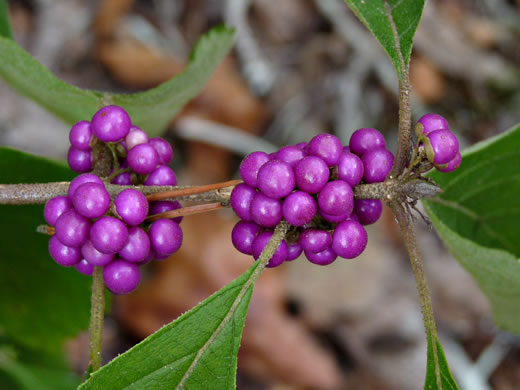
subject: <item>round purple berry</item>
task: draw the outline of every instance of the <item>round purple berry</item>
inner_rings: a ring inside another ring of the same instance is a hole
[[[351,219],[343,222],[337,225],[332,238],[332,248],[338,256],[349,259],[352,259],[360,255],[364,250],[367,244],[367,232],[359,222]]]
[[[358,185],[363,177],[364,172],[364,168],[362,160],[356,155],[345,150],[341,155],[338,161],[337,168],[338,166],[338,178],[346,182],[353,188]]]
[[[353,204],[354,198],[353,191],[349,184],[342,180],[336,180],[328,183],[325,186],[318,195],[318,203],[320,210],[329,215],[343,215],[347,214],[350,215],[353,209]]]
[[[49,252],[51,256],[58,264],[63,266],[68,267],[72,266],[78,263],[81,259],[81,254],[79,248],[67,246],[60,242],[60,240],[54,234],[49,241]]]
[[[149,207],[146,197],[139,191],[135,189],[126,189],[119,193],[115,198],[114,203],[117,213],[122,219],[126,223],[130,225],[138,225],[142,223],[148,214]]]
[[[106,216],[96,221],[92,226],[90,232],[90,239],[94,247],[99,251],[106,254],[114,254],[120,251],[126,243],[128,239],[128,230],[124,223],[114,217]]]
[[[111,182],[112,184],[121,185],[132,185],[132,174],[129,172],[124,172],[124,173],[117,175]]]
[[[300,235],[299,239],[299,243],[305,252],[317,253],[322,251],[329,247],[332,241],[331,235],[328,231],[315,229],[310,228],[303,231]]]
[[[450,162],[456,156],[459,151],[459,146],[458,141],[454,134],[447,130],[437,130],[427,134],[427,140],[425,143],[425,149],[428,160],[435,164],[445,164]]]
[[[359,222],[363,225],[367,225],[375,223],[380,217],[382,213],[382,202],[378,199],[356,199],[354,202],[354,210],[355,214],[358,218]]]
[[[148,143],[137,145],[130,150],[129,149],[127,160],[130,168],[135,172],[142,175],[146,175],[152,173],[158,165],[159,158],[155,148]]]
[[[77,173],[81,173],[88,172],[92,170],[91,152],[90,150],[82,150],[75,148],[71,146],[68,151],[67,158],[68,164],[71,169]]]
[[[339,215],[332,215],[325,213],[322,211],[319,212],[319,213],[322,217],[325,220],[331,223],[339,223],[351,217],[352,215],[353,214],[347,213]]]
[[[296,146],[288,145],[290,146],[285,146],[280,149],[275,155],[275,159],[285,162],[293,167],[298,161],[307,156],[307,154],[300,148]]]
[[[57,220],[55,233],[60,242],[71,247],[79,247],[87,241],[90,227],[90,223],[88,219],[77,213],[74,209],[70,209],[62,214]]]
[[[381,182],[385,181],[386,177],[392,168],[394,158],[393,154],[389,151],[382,148],[367,151],[362,157],[362,161],[364,166],[364,182],[369,183]]]
[[[79,272],[84,275],[90,276],[92,275],[94,270],[94,266],[89,263],[88,263],[86,259],[82,259],[74,266],[78,272]]]
[[[81,251],[82,257],[88,261],[91,265],[96,266],[104,266],[110,263],[114,259],[114,254],[109,254],[103,253],[99,251],[95,248],[90,240],[81,246]]]
[[[260,226],[253,222],[239,221],[234,227],[232,231],[232,242],[235,248],[242,253],[249,255],[253,254],[252,253],[252,244],[258,234],[262,229]]]
[[[110,105],[102,108],[94,114],[91,123],[91,128],[94,135],[103,142],[116,142],[122,140],[129,132],[131,125],[131,119],[127,112],[119,106]]]
[[[305,192],[301,191],[295,191],[286,197],[282,205],[282,213],[285,220],[292,226],[302,226],[311,222],[317,213],[317,207],[316,202],[312,196]]]
[[[230,202],[232,208],[239,218],[246,221],[250,221],[252,219],[251,214],[251,203],[257,192],[254,188],[244,183],[239,183],[241,184],[236,185],[231,193]]]
[[[90,148],[90,144],[92,137],[92,132],[90,126],[90,122],[82,120],[73,125],[69,134],[69,138],[71,146],[77,149],[86,151],[90,151],[91,147]]]
[[[103,272],[103,278],[108,289],[115,294],[126,294],[136,289],[140,282],[141,276],[139,268],[136,264],[131,263],[118,259],[104,267]]]
[[[177,179],[175,174],[173,170],[169,167],[165,165],[160,165],[151,173],[150,173],[144,183],[145,185],[150,186],[173,186],[177,185]]]
[[[169,256],[178,250],[182,246],[183,235],[182,231],[178,224],[168,219],[159,219],[151,224],[149,234],[152,249],[158,257]]]
[[[281,203],[279,200],[271,198],[261,193],[257,193],[254,197],[251,203],[250,213],[252,220],[261,226],[270,228],[274,227],[281,221],[282,217],[282,208]]]
[[[426,136],[433,131],[444,129],[449,130],[449,124],[445,118],[437,114],[430,113],[421,117],[418,121],[423,127],[416,127],[416,133],[419,139],[422,135]]]
[[[132,126],[129,131],[125,138],[125,144],[127,151],[131,149],[137,145],[142,144],[149,142],[148,135],[144,131],[139,128],[135,126]]]
[[[273,232],[265,232],[258,235],[253,242],[252,247],[253,256],[257,261],[273,234]],[[283,239],[266,266],[266,267],[271,268],[278,266],[284,262],[287,258],[288,248],[286,243]]]
[[[305,252],[305,255],[310,262],[317,265],[322,265],[322,266],[331,264],[332,263],[336,260],[337,256],[337,255],[331,247],[329,247],[324,250],[320,252],[315,253],[311,252]]]
[[[119,252],[119,256],[125,260],[134,263],[138,263],[146,259],[150,251],[150,240],[146,232],[141,228],[133,226],[128,229],[128,240],[126,244]]]
[[[301,246],[298,242],[290,244],[287,244],[288,248],[287,257],[285,261],[292,261],[298,258],[301,254],[303,250]]]
[[[257,180],[257,186],[264,194],[272,198],[278,199],[287,196],[294,189],[295,183],[294,173],[292,167],[287,163],[277,160],[271,160],[263,165],[258,171]]]
[[[355,131],[352,135],[350,139],[349,146],[351,152],[361,157],[367,152],[379,148],[385,148],[386,146],[385,140],[383,136],[377,129],[371,128],[362,128]]]
[[[182,208],[181,202],[177,201],[156,201],[150,203],[149,208],[149,215],[154,215]],[[181,217],[169,218],[173,221],[179,224],[183,221],[183,216],[179,216]]]
[[[325,185],[329,181],[330,173],[328,166],[321,158],[314,156],[308,156],[297,162],[294,167],[295,181],[298,188],[310,194],[318,193]]]
[[[46,203],[44,210],[44,217],[47,223],[51,226],[55,226],[57,219],[65,212],[72,208],[72,204],[68,197],[64,196],[59,196],[51,199]]]
[[[329,167],[336,165],[339,159],[343,149],[341,142],[337,137],[331,134],[319,134],[312,138],[308,145],[307,149],[307,153],[321,158]]]
[[[78,187],[75,191],[72,197],[72,202],[76,211],[83,216],[91,219],[103,216],[107,211],[110,206],[110,195],[103,184],[91,182],[87,182]]]
[[[68,190],[68,196],[71,201],[74,194],[74,193],[78,187],[85,183],[92,182],[100,184],[103,184],[103,181],[97,176],[93,174],[86,173],[81,175],[80,175],[73,179],[70,184]]]
[[[259,169],[267,162],[270,160],[269,156],[264,152],[258,151],[250,154],[245,157],[240,166],[240,175],[246,184],[252,187],[257,187],[257,177]]]
[[[460,152],[458,152],[456,156],[448,163],[446,167],[437,167],[438,171],[446,173],[451,172],[458,168],[460,166],[462,158]]]
[[[149,144],[153,146],[156,151],[157,151],[159,159],[159,164],[166,165],[170,163],[173,157],[173,151],[171,145],[167,141],[162,138],[158,137],[154,137],[149,140]]]

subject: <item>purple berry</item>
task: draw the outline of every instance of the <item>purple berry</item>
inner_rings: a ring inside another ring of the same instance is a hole
[[[68,191],[68,198],[71,200],[77,188],[83,184],[88,182],[92,182],[100,184],[103,184],[103,181],[97,176],[93,174],[86,173],[78,176],[72,180],[69,186]]]
[[[263,165],[258,171],[257,180],[257,186],[264,194],[272,198],[278,199],[287,196],[294,189],[295,183],[294,172],[290,165],[284,162],[277,160],[271,160]]]
[[[293,146],[297,146],[296,147],[303,150],[304,149],[307,147],[307,142],[301,142]]]
[[[458,168],[460,166],[462,158],[460,152],[458,152],[456,156],[448,163],[446,167],[442,168],[438,167],[436,168],[441,172],[442,172],[446,173],[451,172]]]
[[[330,173],[328,166],[321,158],[314,156],[308,156],[296,163],[294,167],[295,181],[298,188],[310,194],[318,193],[325,185],[329,181]]]
[[[129,132],[131,125],[131,119],[127,112],[119,106],[110,105],[102,108],[94,114],[91,123],[91,128],[94,135],[103,142],[116,142],[122,140]]]
[[[171,161],[173,157],[173,151],[171,145],[167,141],[162,138],[158,137],[154,137],[149,140],[149,144],[153,146],[156,151],[157,151],[159,159],[159,164],[168,165]]]
[[[336,215],[332,215],[322,212],[324,211],[320,211],[319,213],[322,217],[325,220],[331,223],[339,223],[351,217],[353,215],[348,213],[347,213],[335,216]]]
[[[141,144],[147,143],[149,142],[148,135],[144,131],[139,128],[135,126],[132,126],[129,131],[125,138],[125,146],[127,151],[131,149],[135,146]]]
[[[51,226],[55,226],[57,219],[65,212],[72,209],[72,204],[68,197],[64,196],[59,196],[51,199],[46,203],[44,210],[44,217],[47,223]]]
[[[459,151],[459,146],[457,138],[448,130],[435,130],[427,135],[428,140],[425,144],[425,149],[428,160],[435,164],[445,164],[450,162],[456,156]]]
[[[124,223],[113,217],[106,216],[96,221],[92,226],[90,232],[90,239],[94,247],[99,251],[106,254],[114,254],[120,251],[125,245],[128,239],[128,230]]]
[[[108,289],[115,294],[126,294],[136,289],[140,282],[141,277],[139,267],[135,264],[127,262],[123,260],[117,259],[103,268],[103,278]]]
[[[110,195],[103,184],[88,182],[83,184],[76,189],[72,198],[72,202],[77,212],[83,216],[91,219],[95,218],[99,218],[105,214],[110,206]]]
[[[292,261],[298,258],[301,254],[303,250],[303,249],[300,244],[296,242],[297,243],[288,244],[288,250],[287,257],[285,261]]]
[[[261,193],[257,193],[254,197],[251,203],[250,213],[252,220],[261,226],[270,228],[274,227],[281,221],[282,217],[282,208],[281,203],[279,200],[271,198]]]
[[[68,267],[72,266],[78,263],[81,259],[81,254],[79,248],[73,247],[68,246],[61,243],[59,239],[54,234],[49,241],[49,252],[51,256],[58,264],[63,266]]]
[[[68,164],[70,168],[74,171],[78,173],[83,173],[88,172],[92,170],[91,152],[89,149],[88,151],[77,149],[71,146],[68,151],[67,158]]]
[[[88,260],[82,259],[74,266],[78,272],[79,272],[84,275],[90,276],[92,275],[95,267],[86,261]]]
[[[324,250],[320,252],[315,253],[311,252],[305,252],[305,255],[310,262],[317,265],[328,265],[332,263],[336,260],[337,256],[337,255],[331,247],[329,247]]]
[[[307,156],[307,154],[300,148],[296,146],[283,146],[275,155],[275,159],[285,162],[293,167],[298,161]]]
[[[150,202],[149,215],[161,214],[168,211],[176,210],[182,208],[181,202],[177,201],[158,201],[154,202]],[[181,217],[169,218],[173,221],[179,224],[183,221],[183,216],[179,216]]]
[[[150,173],[144,183],[145,185],[150,186],[173,186],[177,185],[177,179],[175,174],[173,170],[169,167],[165,165],[160,165],[151,173]]]
[[[358,218],[359,222],[363,225],[367,225],[375,223],[380,217],[382,213],[382,202],[378,199],[356,199],[354,202],[354,210],[355,214]]]
[[[368,151],[363,155],[362,159],[364,167],[364,182],[369,183],[381,182],[385,181],[386,177],[392,168],[394,158],[393,154],[389,151],[381,148]]]
[[[95,248],[90,240],[81,246],[81,251],[82,257],[88,261],[90,265],[97,266],[104,266],[110,263],[114,258],[114,254],[109,254],[103,253],[99,251]]]
[[[117,175],[111,182],[112,184],[121,185],[132,185],[132,174],[129,172],[124,172],[124,173]]]
[[[55,233],[60,242],[68,246],[77,248],[84,244],[88,238],[90,223],[88,219],[82,216],[73,209],[70,209],[62,214],[57,220]]]
[[[71,146],[77,149],[86,151],[90,151],[91,147],[90,148],[90,143],[92,138],[92,134],[90,126],[90,122],[82,120],[73,125],[69,134],[69,138]]]
[[[311,222],[317,213],[317,207],[316,202],[312,196],[305,192],[299,191],[295,191],[286,197],[282,205],[282,213],[285,220],[292,226],[302,226]]]
[[[338,166],[338,178],[346,182],[353,188],[358,185],[363,177],[364,172],[364,168],[362,160],[356,155],[352,153],[344,151],[341,155],[338,161],[337,168]]]
[[[319,134],[311,139],[308,145],[307,149],[307,153],[321,158],[329,167],[336,165],[339,159],[343,149],[341,142],[336,136],[329,134]]]
[[[262,229],[260,226],[253,222],[239,221],[234,227],[232,231],[232,242],[235,248],[242,253],[249,255],[253,254],[252,253],[252,244],[258,234]]]
[[[449,125],[446,119],[438,114],[430,113],[421,117],[418,121],[422,126],[422,132],[419,134],[417,134],[418,137],[425,136],[434,131],[444,129],[449,130]]]
[[[120,257],[129,262],[138,263],[146,259],[150,251],[150,240],[146,232],[141,228],[133,226],[128,229],[128,240],[126,244],[119,252]]]
[[[241,183],[235,186],[231,194],[230,200],[231,206],[233,210],[241,220],[249,221],[252,219],[251,212],[251,203],[257,192],[254,188],[244,183]]]
[[[253,256],[257,261],[265,247],[271,238],[274,232],[265,232],[258,235],[253,242],[252,247]],[[271,258],[266,266],[266,267],[271,268],[278,266],[284,262],[287,258],[288,248],[286,243],[283,239]]]
[[[300,235],[299,239],[299,243],[305,252],[309,252],[316,253],[323,251],[331,245],[332,239],[331,235],[328,231],[315,229],[305,229]]]
[[[158,164],[159,159],[158,154],[153,146],[152,147],[149,143],[145,144],[140,144],[129,150],[127,160],[130,168],[135,172],[142,175],[146,175],[151,173],[154,171]]]
[[[258,151],[250,154],[245,157],[240,166],[240,175],[246,184],[252,187],[257,187],[257,177],[259,169],[267,162],[270,160],[269,156],[264,152]]]
[[[373,150],[379,148],[385,148],[386,146],[385,140],[383,136],[377,129],[371,128],[362,128],[355,131],[352,135],[350,139],[349,145],[351,153],[353,153],[361,157],[368,151]]]
[[[346,214],[350,215],[353,209],[353,205],[354,197],[352,189],[345,181],[340,180],[336,180],[326,184],[324,188],[320,192],[318,196],[318,203],[320,210],[329,215],[342,215]]]
[[[129,225],[138,225],[142,223],[148,214],[148,210],[149,208],[147,199],[141,192],[135,189],[126,189],[119,193],[115,198],[114,203],[116,211],[123,221]]]
[[[182,231],[178,224],[168,219],[159,219],[151,224],[149,234],[152,250],[156,253],[157,257],[168,256],[177,251],[182,246],[183,235]]]
[[[332,237],[332,248],[338,256],[349,259],[352,259],[360,255],[364,250],[367,244],[367,232],[360,223],[354,220],[347,220],[337,225]]]

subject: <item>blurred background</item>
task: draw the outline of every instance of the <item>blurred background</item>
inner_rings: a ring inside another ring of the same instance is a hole
[[[235,45],[200,96],[191,102],[172,122],[164,136],[172,143],[175,153],[173,165],[181,184],[205,184],[237,178],[238,165],[245,154],[255,150],[270,152],[283,145],[306,141],[319,132],[334,132],[346,145],[352,132],[361,127],[378,127],[394,152],[398,108],[396,75],[388,58],[368,31],[358,22],[342,0],[108,0],[11,0],[8,5],[16,41],[61,79],[80,87],[104,91],[133,92],[153,87],[181,72],[197,39],[215,25],[225,23],[237,29]],[[237,389],[330,389],[413,390],[422,388],[425,375],[426,345],[419,303],[408,259],[391,215],[386,209],[382,220],[370,228],[368,249],[356,260],[340,260],[323,268],[302,259],[265,272],[257,283],[247,319],[238,361]],[[520,0],[429,0],[416,36],[411,65],[414,121],[429,111],[445,116],[464,147],[504,131],[520,121]],[[112,311],[106,325],[104,347],[107,362],[234,279],[251,265],[251,258],[241,254],[231,246],[230,232],[237,219],[228,211],[186,217],[182,224],[185,240],[182,249],[168,260],[149,265],[144,280],[135,293],[114,299]],[[516,390],[520,388],[520,338],[494,328],[488,303],[471,278],[449,254],[435,234],[419,221],[417,226],[440,335],[453,372],[463,390]],[[13,91],[0,80],[0,144],[58,158],[66,157],[69,126]],[[84,334],[66,344],[71,366],[82,374],[88,362],[88,334]]]

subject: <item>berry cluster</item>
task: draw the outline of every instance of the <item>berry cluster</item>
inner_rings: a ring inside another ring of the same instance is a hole
[[[75,266],[80,273],[91,275],[95,266],[103,267],[103,275],[107,287],[116,294],[124,294],[134,290],[140,282],[140,266],[154,259],[165,259],[181,247],[183,234],[179,224],[182,218],[159,219],[152,223],[146,222],[146,217],[182,207],[178,201],[162,201],[149,203],[144,195],[136,189],[126,189],[118,193],[113,200],[105,186],[105,182],[93,173],[84,173],[71,181],[67,196],[58,196],[48,201],[44,209],[44,218],[55,231],[49,242],[49,251],[53,259],[59,264],[66,267]],[[105,147],[113,150],[116,157],[112,157],[111,175],[103,180],[121,185],[138,184],[164,186],[175,186],[177,181],[175,174],[168,165],[174,155],[168,142],[160,138],[149,138],[145,132],[132,124],[129,115],[119,106],[105,106],[94,115],[91,121],[80,121],[73,126],[69,136],[71,144],[68,155],[69,166],[76,172],[91,172],[99,162],[94,157],[93,148]]]
[[[351,259],[360,255],[367,245],[367,233],[363,226],[376,222],[382,213],[382,202],[377,199],[354,200],[354,189],[357,184],[383,182],[392,168],[394,156],[386,147],[384,137],[377,129],[363,128],[354,132],[348,146],[343,146],[336,136],[329,134],[319,134],[308,143],[284,147],[269,156],[263,152],[252,152],[241,162],[240,174],[244,182],[236,186],[231,195],[231,207],[241,219],[232,230],[232,242],[240,252],[251,255],[257,260],[273,233],[273,228],[283,219],[292,227],[286,241],[282,241],[267,266],[274,267],[297,258],[303,251],[308,260],[315,264],[324,265],[332,263],[338,256]]]
[[[429,113],[423,116],[419,119],[415,129],[419,142],[419,148],[424,148],[424,152],[428,161],[432,164],[441,172],[449,172],[453,171],[459,167],[461,162],[461,155],[459,149],[459,144],[457,138],[450,130],[447,120],[438,114]]]

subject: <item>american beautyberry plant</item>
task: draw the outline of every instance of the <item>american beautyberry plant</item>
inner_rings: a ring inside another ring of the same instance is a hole
[[[520,143],[519,127],[461,154],[458,141],[443,116],[427,113],[417,121],[413,140],[410,100],[409,63],[413,37],[425,4],[425,0],[347,0],[347,4],[375,36],[391,59],[399,80],[399,132],[395,157],[379,131],[370,127],[356,130],[346,145],[333,134],[319,134],[305,143],[285,146],[270,154],[258,150],[245,157],[240,166],[240,180],[194,187],[180,187],[169,164],[174,154],[170,145],[158,136],[176,111],[200,90],[218,63],[231,47],[233,32],[225,27],[214,30],[199,43],[184,73],[152,90],[132,95],[111,95],[75,88],[55,78],[12,40],[4,1],[0,2],[0,75],[13,87],[73,125],[69,135],[68,164],[74,175],[64,165],[4,147],[0,149],[0,200],[3,219],[1,235],[8,242],[26,242],[13,248],[9,244],[1,247],[0,277],[2,338],[6,339],[0,350],[0,367],[17,383],[47,383],[24,367],[18,358],[28,349],[45,361],[48,369],[63,371],[63,366],[52,360],[64,339],[85,328],[88,317],[83,306],[90,282],[79,274],[92,275],[90,323],[90,367],[81,389],[155,388],[235,389],[236,363],[241,334],[254,285],[263,270],[304,257],[320,266],[358,257],[368,244],[367,226],[381,218],[383,201],[392,209],[408,251],[418,290],[428,344],[425,389],[457,389],[438,338],[425,275],[413,228],[417,202],[426,197],[425,208],[446,244],[489,296],[497,324],[514,331],[520,330],[516,304],[520,296],[518,258],[520,251],[514,231],[505,229],[495,218],[520,190],[512,178],[501,180],[501,190],[489,204],[481,203],[490,193],[489,185],[480,187],[469,196],[461,197],[466,187],[501,174],[502,168],[516,165]],[[164,260],[182,246],[183,234],[180,224],[183,216],[230,206],[239,218],[229,237],[237,250],[254,258],[252,266],[239,278],[105,366],[101,367],[101,345],[106,289],[115,294],[125,294],[137,289],[141,278],[140,267],[154,260]],[[22,259],[24,284],[7,260]],[[77,271],[48,267],[52,261]],[[183,207],[181,201],[199,202],[193,206]],[[27,291],[41,291],[35,298]],[[483,233],[471,227],[484,226]]]

